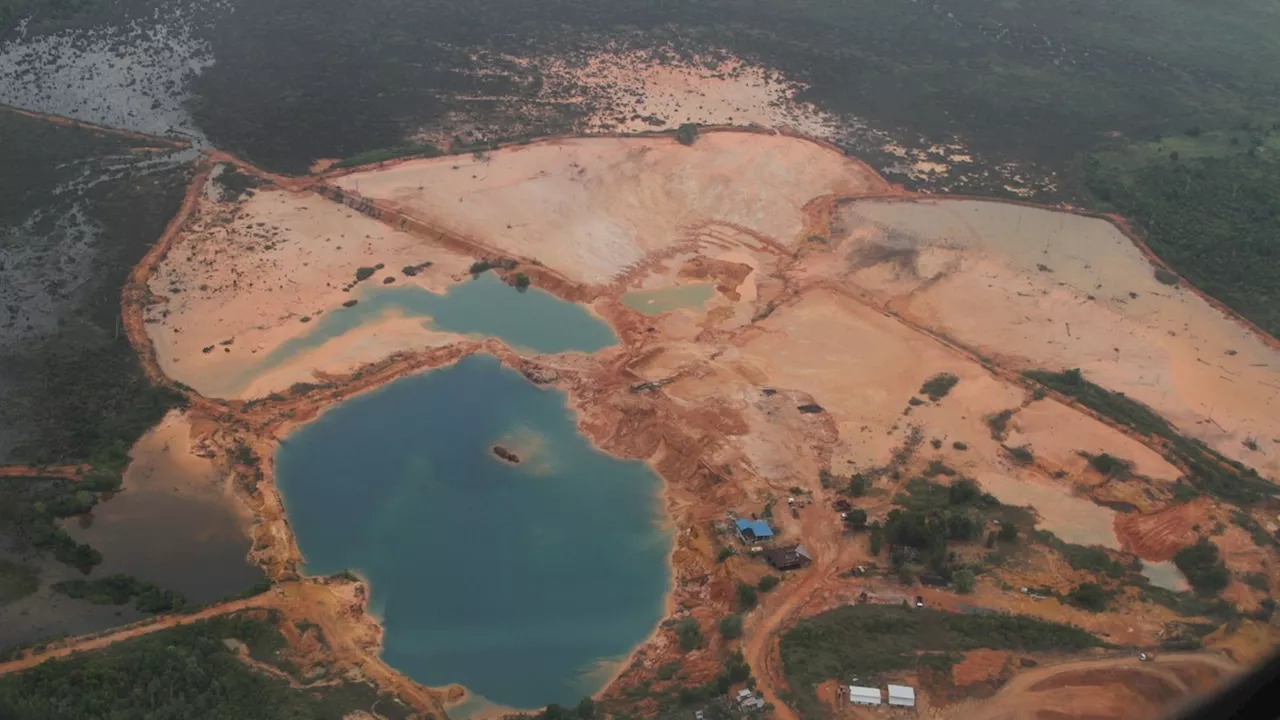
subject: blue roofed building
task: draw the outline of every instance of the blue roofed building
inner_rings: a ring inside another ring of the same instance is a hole
[[[736,527],[740,537],[743,542],[749,544],[760,541],[768,541],[773,539],[774,534],[767,521],[761,520],[751,520],[740,518],[736,520]]]

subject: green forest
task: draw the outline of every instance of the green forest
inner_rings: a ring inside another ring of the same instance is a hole
[[[103,650],[62,660],[49,661],[24,672],[0,677],[0,716],[8,720],[49,720],[80,719],[123,720],[143,717],[149,720],[339,720],[352,711],[375,709],[382,717],[401,719],[408,715],[402,705],[379,696],[370,685],[348,682],[311,691],[291,689],[285,681],[260,674],[237,660],[222,640],[233,637],[252,647],[278,644],[283,641],[268,621],[244,617],[222,617],[152,634],[117,644]]]
[[[1280,122],[1266,127],[1246,125],[1232,130],[1207,133],[1194,126],[1177,136],[1098,153],[1086,162],[1085,181],[1102,208],[1117,211],[1131,220],[1155,253],[1180,275],[1273,335],[1280,334]]]

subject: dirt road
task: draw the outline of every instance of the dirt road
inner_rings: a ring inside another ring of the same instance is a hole
[[[99,133],[108,134],[149,143],[157,143],[173,149],[183,149],[191,147],[191,142],[165,137],[145,134],[96,124],[53,114],[36,112],[8,105],[0,104],[0,109],[16,114],[57,125],[84,129]]]
[[[846,565],[852,565],[858,553],[856,546],[844,541],[844,528],[838,514],[819,502],[804,509],[801,515],[801,529],[799,541],[809,552],[813,560],[812,565],[764,596],[746,635],[747,639],[743,646],[744,658],[753,670],[758,682],[757,686],[766,701],[773,704],[775,717],[781,720],[798,720],[798,716],[778,697],[777,690],[786,685],[780,658],[778,633],[797,618],[804,605],[817,590],[833,580]],[[822,497],[819,490],[814,496]]]
[[[63,644],[39,654],[28,651],[24,657],[0,664],[0,676],[25,670],[50,660],[63,658],[77,653],[101,649],[118,642],[164,630],[248,609],[273,607],[275,595],[270,591],[254,597],[215,605],[189,615],[173,615],[99,635],[78,639],[70,639]]]
[[[0,478],[59,478],[77,482],[86,473],[93,468],[89,465],[83,464],[81,465],[62,465],[40,466],[16,465],[0,466]]]
[[[1072,692],[1095,701],[1108,695],[1108,683],[1098,683],[1098,671],[1111,671],[1115,680],[1112,684],[1122,688],[1134,684],[1132,679],[1139,676],[1151,678],[1178,694],[1172,705],[1186,701],[1205,689],[1204,684],[1214,685],[1239,671],[1240,667],[1219,654],[1207,652],[1162,654],[1147,662],[1139,661],[1134,654],[1097,660],[1071,661],[1039,667],[1016,674],[996,695],[988,699],[958,703],[938,713],[938,717],[960,720],[1005,720],[1009,718],[1034,716],[1037,709],[1062,703],[1062,691]],[[1203,674],[1196,672],[1196,666],[1209,672]]]

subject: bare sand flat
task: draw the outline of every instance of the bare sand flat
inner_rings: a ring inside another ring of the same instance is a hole
[[[1157,282],[1151,265],[1120,231],[1106,221],[1046,210],[993,202],[941,201],[890,202],[869,200],[846,204],[838,219],[846,238],[844,276],[910,319],[949,335],[1019,369],[1080,367],[1088,379],[1150,405],[1184,432],[1276,479],[1280,472],[1280,354],[1190,291]],[[1245,446],[1256,439],[1258,451]]]
[[[317,195],[264,189],[242,202],[219,202],[216,193],[205,193],[197,215],[152,276],[149,289],[162,301],[148,308],[147,326],[164,373],[210,396],[238,396],[246,390],[247,374],[259,360],[290,339],[307,333],[311,326],[302,318],[317,319],[325,313],[344,311],[343,303],[360,297],[360,289],[380,286],[387,277],[440,293],[465,273],[473,259],[448,252]],[[440,344],[440,334],[394,322],[383,328],[364,330],[349,346],[324,346],[308,354],[308,359],[273,370],[272,377],[252,384],[253,392],[277,390],[293,382],[308,380],[313,368],[338,373],[359,363],[375,361],[396,350]],[[385,266],[348,292],[359,267]],[[403,275],[401,268],[430,261],[433,265],[411,278]]]
[[[1112,529],[1114,511],[1072,494],[1076,485],[1089,487],[1099,482],[1077,451],[1110,452],[1133,462],[1135,470],[1167,482],[1176,478],[1178,471],[1150,450],[1108,426],[1047,398],[1028,403],[1027,392],[988,373],[981,365],[924,335],[832,290],[813,289],[792,305],[784,306],[742,336],[739,354],[719,358],[755,372],[738,372],[743,379],[755,375],[763,385],[807,393],[833,421],[839,438],[829,462],[833,473],[850,474],[888,465],[895,451],[915,441],[924,455],[978,481],[1008,504],[1034,506],[1050,529],[1062,532],[1073,541],[1119,547]],[[794,402],[763,414],[737,442],[765,476],[781,476],[797,453],[791,440],[770,428],[769,418],[797,412]],[[911,405],[923,382],[942,371],[954,374],[960,381],[941,401]],[[993,439],[986,418],[1004,410],[1015,410],[1009,439]],[[1024,444],[1032,449],[1037,461],[1024,465],[1013,462],[1003,447]],[[1025,486],[1026,494],[1010,490]]]
[[[804,205],[823,195],[868,192],[884,183],[862,165],[820,144],[779,135],[706,132],[690,147],[669,138],[602,138],[559,140],[509,148],[483,155],[419,160],[343,177],[336,184],[363,197],[389,202],[407,214],[482,243],[525,258],[534,258],[580,282],[607,284],[649,254],[695,238],[698,230],[711,222],[739,226],[786,246],[804,239]]]
[[[642,132],[660,128],[674,129],[682,124],[788,127],[810,136],[828,138],[837,134],[845,122],[810,105],[793,99],[802,86],[784,78],[774,71],[733,58],[656,58],[640,52],[609,52],[596,54],[577,64],[555,57],[537,63],[554,94],[581,92],[594,98],[585,128],[592,132],[609,131]]]

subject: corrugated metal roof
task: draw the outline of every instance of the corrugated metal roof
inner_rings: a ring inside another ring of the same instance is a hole
[[[854,686],[850,685],[849,691],[850,702],[855,704],[878,705],[882,704],[882,696],[880,690],[877,688]]]
[[[739,531],[749,531],[756,537],[772,537],[773,532],[767,522],[759,520],[750,520],[739,518],[736,521],[736,525]]]

